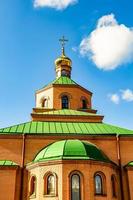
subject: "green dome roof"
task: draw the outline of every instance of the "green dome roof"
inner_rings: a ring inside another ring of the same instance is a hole
[[[98,147],[91,143],[83,141],[78,140],[74,139],[76,140],[64,140],[53,143],[46,147],[37,154],[34,160],[34,162],[38,162],[52,160],[67,160],[65,159],[72,160],[95,160],[105,162],[110,162],[110,161],[107,157]]]

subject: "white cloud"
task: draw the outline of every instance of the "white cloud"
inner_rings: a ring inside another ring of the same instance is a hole
[[[54,8],[58,10],[62,10],[66,8],[70,5],[72,5],[78,2],[78,0],[34,0],[34,7],[47,7]]]
[[[114,14],[109,14],[111,15],[106,15],[102,17],[98,20],[97,26],[95,30],[91,32],[91,34],[82,40],[80,44],[80,51],[81,55],[86,56],[94,62],[96,66],[100,69],[107,70],[112,70],[123,64],[129,63],[129,62],[133,61],[133,29],[127,27],[123,24],[119,24],[116,20]]]
[[[116,104],[119,104],[121,100],[123,100],[129,102],[133,102],[133,90],[129,89],[124,89],[126,90],[120,90],[116,93],[112,94],[109,94],[108,96],[111,101]]]
[[[127,90],[123,90],[121,91],[122,95],[122,99],[129,102],[133,101],[133,91],[129,89],[125,89]]]
[[[109,96],[110,99],[113,103],[118,104],[119,104],[120,100],[120,98],[118,94],[112,94],[110,95]]]

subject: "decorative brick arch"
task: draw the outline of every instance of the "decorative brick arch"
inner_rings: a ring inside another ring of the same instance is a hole
[[[44,195],[48,195],[48,180],[49,176],[54,176],[55,191],[55,194],[52,196],[58,196],[58,177],[56,173],[54,172],[49,171],[45,173],[43,177],[44,183],[43,182],[44,188]]]
[[[65,98],[65,95],[68,99],[68,104],[67,102],[69,110],[71,107],[71,103],[72,95],[70,93],[64,92],[65,93],[61,93],[59,96],[60,102],[60,108],[62,108],[62,100],[64,96]]]
[[[82,174],[83,173],[78,170],[74,170],[70,172],[68,176],[69,182],[68,180],[69,186],[68,184],[69,192],[69,199],[71,200],[72,198],[72,176],[74,175],[78,175],[80,179],[80,196],[81,198],[79,199],[84,200],[84,175]]]
[[[90,107],[90,103],[88,99],[84,96],[81,96],[80,100],[81,104],[81,108],[83,108],[83,101],[87,102],[86,103],[86,108]]]
[[[97,171],[96,173],[95,171],[94,178],[94,186],[95,196],[96,194],[97,196],[96,187],[96,176],[99,176],[101,179],[101,185],[102,183],[101,187],[102,185],[102,190],[100,194],[97,195],[102,195],[105,196],[107,193],[106,178],[105,174],[101,171]]]
[[[36,193],[37,183],[37,178],[35,174],[31,174],[29,181],[29,196],[32,197],[36,197]]]
[[[72,99],[72,95],[70,93],[64,92],[60,94],[58,98],[60,99],[64,96],[68,96],[69,100]]]

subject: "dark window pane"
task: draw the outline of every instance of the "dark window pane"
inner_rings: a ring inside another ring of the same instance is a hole
[[[100,175],[96,175],[95,178],[95,190],[96,194],[102,194],[102,179]]]
[[[47,194],[50,195],[54,195],[55,193],[55,179],[54,175],[50,175],[49,177],[48,175],[47,184]]]
[[[68,97],[67,96],[63,96],[62,99],[62,109],[68,109],[69,108],[69,104]]]
[[[72,200],[80,200],[80,179],[79,175],[76,175],[76,174],[72,176],[71,184],[72,196]]]
[[[86,100],[83,99],[82,102],[82,109],[87,109],[87,104]]]
[[[30,195],[34,194],[35,193],[35,189],[36,179],[33,175],[31,178],[30,185]]]
[[[43,108],[47,107],[47,99],[44,99],[42,102],[42,107],[45,107]]]

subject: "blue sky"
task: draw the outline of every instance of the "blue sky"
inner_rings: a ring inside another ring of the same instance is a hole
[[[133,90],[133,66],[132,58],[125,63],[120,64],[112,70],[104,70],[104,68],[100,69],[96,63],[86,55],[80,55],[79,47],[84,38],[89,38],[89,36],[96,28],[98,21],[101,17],[109,15],[113,13],[115,18],[120,25],[122,24],[132,32],[131,27],[133,27],[133,11],[132,13],[133,4],[132,0],[127,1],[125,0],[117,1],[119,0],[80,0],[76,3],[62,10],[46,7],[37,7],[35,8],[33,0],[2,0],[0,8],[0,23],[1,27],[0,32],[0,95],[0,127],[3,127],[24,122],[30,120],[30,114],[35,104],[34,92],[55,78],[54,65],[54,61],[60,54],[60,45],[58,41],[61,36],[64,35],[69,39],[69,41],[66,47],[66,54],[71,58],[73,62],[72,79],[93,92],[93,107],[99,111],[99,113],[105,115],[105,122],[128,128],[133,129],[133,107],[132,92],[130,95],[131,99],[126,98],[124,99],[122,91]],[[111,96],[115,94],[119,98],[119,102],[111,101]],[[72,51],[73,47],[76,47],[76,51]],[[129,55],[133,57],[132,50]]]

